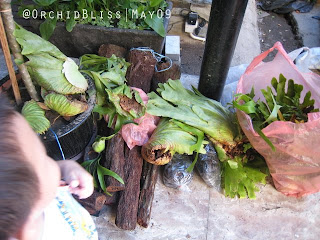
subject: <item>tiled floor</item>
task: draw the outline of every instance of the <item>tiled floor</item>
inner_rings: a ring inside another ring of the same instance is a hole
[[[100,217],[94,219],[98,228],[100,240],[118,240],[122,239],[135,240],[164,240],[162,239],[173,240],[191,239],[198,240],[211,240],[215,239],[238,240],[286,239],[291,240],[295,239],[312,240],[319,239],[320,233],[319,225],[320,221],[319,215],[320,209],[319,201],[320,199],[320,193],[311,195],[300,199],[285,196],[277,191],[269,184],[260,186],[260,191],[257,195],[256,200],[242,199],[233,199],[227,198],[213,189],[207,187],[197,174],[191,184],[186,188],[182,190],[171,189],[164,186],[160,178],[156,186],[155,196],[154,200],[150,225],[147,229],[142,228],[139,226],[133,231],[124,231],[117,228],[114,224],[115,215],[114,210],[110,207],[105,207],[101,213]]]

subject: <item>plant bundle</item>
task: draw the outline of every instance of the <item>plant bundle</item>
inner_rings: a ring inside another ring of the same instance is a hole
[[[307,92],[302,101],[301,94],[303,90],[303,85],[295,84],[293,80],[289,78],[286,91],[286,86],[287,79],[281,74],[279,76],[279,82],[275,77],[270,81],[273,88],[269,87],[265,89],[260,89],[266,101],[254,100],[255,95],[253,87],[249,94],[235,94],[236,100],[233,101],[233,106],[249,115],[251,118],[254,129],[270,146],[274,150],[276,150],[269,139],[263,134],[262,129],[264,128],[274,121],[290,121],[294,123],[303,123],[308,121],[308,113],[320,111],[314,108],[315,100],[311,99],[311,91]]]
[[[234,113],[224,107],[218,102],[204,96],[195,88],[191,91],[184,88],[179,80],[169,80],[167,83],[159,84],[157,91],[159,95],[154,92],[148,94],[149,99],[147,106],[147,112],[152,115],[175,119],[186,126],[191,127],[201,132],[207,136],[209,140],[213,142],[222,166],[222,178],[226,196],[235,197],[235,196],[244,197],[255,198],[255,193],[258,189],[256,183],[265,183],[266,174],[260,171],[264,164],[263,160],[256,151],[254,151],[245,136],[242,132]],[[159,130],[156,129],[154,134],[149,141],[158,142],[162,143],[161,140],[163,137],[160,133],[158,139],[156,134]],[[179,139],[178,143],[185,144],[183,140]],[[158,144],[147,143],[151,146]],[[185,148],[191,147],[186,145]],[[169,147],[167,150],[172,151]],[[162,149],[162,154],[165,154]]]
[[[46,110],[51,109],[55,111],[60,115],[66,117],[74,116],[85,111],[88,107],[85,97],[85,92],[88,87],[87,81],[81,73],[79,72],[78,67],[74,61],[66,56],[57,48],[49,42],[17,25],[14,34],[17,41],[20,45],[22,49],[21,53],[26,59],[25,63],[33,81],[41,87],[41,95],[44,101]],[[29,122],[36,132],[42,133],[48,129],[38,128],[35,126],[47,126],[46,120],[43,124],[32,122],[31,121],[37,121],[36,118],[29,118],[30,121]],[[26,107],[23,113],[28,115],[28,109],[34,109]],[[44,116],[38,119],[39,122],[46,118]],[[34,104],[33,102],[27,102],[24,104]],[[21,64],[22,62],[17,61],[16,64]]]
[[[94,80],[97,92],[97,103],[93,111],[105,116],[108,116],[108,127],[114,128],[115,132],[118,132],[123,124],[128,123],[133,123],[133,119],[141,118],[145,113],[145,106],[138,91],[135,90],[126,85],[126,80],[125,78],[128,66],[130,65],[125,59],[117,57],[113,55],[109,58],[99,56],[92,54],[86,54],[80,58],[80,63],[81,71],[91,76]]]
[[[45,11],[47,14],[44,22],[40,26],[40,31],[41,35],[44,39],[48,40],[52,34],[58,21],[66,22],[66,30],[71,32],[74,27],[77,23],[84,24],[88,23],[89,24],[106,27],[113,27],[131,29],[137,29],[141,30],[146,29],[152,29],[164,38],[165,34],[165,31],[163,23],[163,15],[167,4],[165,0],[105,0],[101,1],[95,0],[77,0],[73,1],[59,0],[33,0],[34,4],[30,5],[25,5],[23,0],[18,0],[19,8],[19,15],[22,15],[24,10],[34,11]],[[49,17],[49,12],[55,13]],[[162,13],[157,15],[158,11]],[[58,15],[59,12],[63,14]]]
[[[141,150],[143,158],[150,163],[157,165],[163,165],[169,163],[175,153],[192,155],[194,151],[195,152],[200,153],[205,153],[204,146],[207,142],[202,140],[205,138],[203,132],[197,129],[192,127],[173,119],[162,118],[159,123],[148,142],[142,146],[142,150]]]

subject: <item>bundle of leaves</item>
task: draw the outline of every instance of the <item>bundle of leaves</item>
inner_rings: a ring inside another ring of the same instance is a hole
[[[311,99],[311,91],[307,92],[302,101],[301,94],[303,90],[303,85],[295,84],[293,80],[289,78],[287,85],[287,92],[285,88],[287,80],[281,73],[279,76],[279,82],[275,77],[271,79],[271,84],[274,90],[272,90],[270,86],[265,89],[260,89],[265,99],[265,102],[259,99],[255,101],[254,98],[255,97],[254,88],[252,88],[251,92],[247,94],[239,94],[235,95],[236,99],[232,102],[234,107],[246,113],[251,117],[254,129],[270,146],[274,150],[276,150],[269,139],[263,134],[262,129],[264,128],[274,121],[290,121],[294,123],[303,123],[308,121],[308,113],[320,111],[314,108],[315,100]]]
[[[148,94],[149,98],[147,106],[147,113],[154,115],[174,119],[183,124],[185,129],[190,129],[186,131],[192,133],[191,129],[195,129],[208,137],[209,140],[213,142],[222,166],[222,178],[226,196],[235,197],[235,196],[244,197],[255,198],[255,191],[258,191],[256,183],[265,183],[265,177],[268,175],[260,171],[266,169],[264,161],[257,152],[253,150],[245,136],[242,132],[234,113],[224,107],[218,102],[204,96],[195,88],[191,91],[184,88],[179,80],[169,80],[167,83],[159,84],[157,91],[159,95],[154,92]],[[158,145],[170,146],[171,145],[160,140],[165,139],[161,133],[158,137],[153,135],[149,141],[158,142]],[[192,145],[187,146],[183,140],[179,139],[176,144],[186,145],[182,149],[190,150],[190,146],[194,149]],[[172,151],[172,148],[168,147],[167,149],[160,149],[163,156],[166,151]],[[175,131],[170,132],[172,140],[177,138],[173,137]],[[153,146],[154,144],[148,142],[148,145]],[[170,135],[165,138],[170,140]],[[183,152],[189,154],[187,150]],[[201,136],[199,133],[194,135]],[[157,128],[154,134],[158,132]]]
[[[79,23],[84,24],[88,23],[94,25],[106,27],[112,27],[143,30],[144,29],[152,29],[164,38],[165,34],[165,31],[163,23],[163,16],[157,16],[158,10],[162,13],[164,13],[167,6],[166,0],[105,0],[101,1],[97,0],[77,0],[73,1],[59,0],[33,0],[34,4],[25,5],[23,0],[18,0],[17,3],[19,6],[19,15],[23,17],[23,11],[27,9],[32,12],[33,10],[46,12],[46,17],[44,22],[40,26],[40,32],[42,37],[48,40],[52,34],[58,21],[66,22],[66,30],[71,32],[75,25]],[[54,14],[49,17],[49,12],[53,12]],[[58,15],[59,11],[62,15]]]
[[[125,59],[117,57],[113,55],[109,58],[99,56],[92,54],[88,54],[80,57],[80,65],[81,71],[87,74],[93,78],[95,83],[97,94],[97,103],[93,111],[98,113],[102,116],[108,116],[108,127],[113,128],[117,132],[120,130],[122,125],[128,123],[134,123],[133,119],[141,117],[145,114],[145,107],[139,93],[135,90],[126,85],[126,81],[125,77],[127,69],[130,64],[125,61]]]
[[[29,123],[36,132],[41,134],[48,130],[50,123],[45,117],[43,109],[48,110],[50,109],[56,112],[61,116],[66,117],[71,117],[81,113],[87,110],[88,106],[85,93],[88,87],[88,83],[84,76],[79,72],[78,67],[74,61],[63,54],[59,49],[49,42],[17,25],[14,34],[14,35],[22,50],[21,54],[25,57],[25,64],[32,79],[41,89],[41,95],[44,101],[44,104],[39,103],[37,107],[34,101],[26,102],[22,113],[29,118]],[[21,64],[23,62],[16,62],[17,64]],[[34,111],[40,114],[32,113]]]

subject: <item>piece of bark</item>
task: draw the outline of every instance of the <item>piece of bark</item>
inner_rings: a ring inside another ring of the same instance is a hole
[[[143,161],[141,154],[141,148],[137,146],[130,150],[127,146],[125,152],[126,159],[125,170],[125,181],[126,187],[124,191],[119,192],[120,196],[118,204],[115,222],[116,226],[122,229],[127,230],[131,230],[135,229],[137,221],[137,217],[138,205],[140,190],[140,181],[142,169]]]
[[[124,148],[124,141],[121,135],[122,134],[117,133],[114,137],[110,139],[107,143],[105,158],[104,167],[116,173],[117,173],[123,180],[125,175],[124,172],[125,163]],[[114,192],[121,191],[125,189],[125,185],[120,183],[119,181],[114,178],[110,176],[106,176],[108,177],[105,177],[106,181],[106,190],[111,193]]]
[[[165,71],[161,72],[155,72],[153,76],[152,81],[151,90],[155,92],[158,87],[158,84],[167,82],[169,78],[170,79],[175,80],[180,79],[181,75],[181,73],[180,66],[176,64],[172,64],[171,68]],[[168,68],[170,65],[169,61],[164,63],[161,63],[157,65],[157,69],[160,70],[162,70]]]
[[[106,199],[106,198],[105,194],[95,191],[94,191],[92,195],[89,197],[85,199],[79,199],[76,195],[75,198],[91,215],[94,215],[101,210],[105,203]]]
[[[112,194],[112,196],[106,195],[106,200],[104,204],[107,205],[113,205],[117,204],[119,197],[119,196],[118,192],[114,192],[110,194]]]
[[[127,54],[127,49],[123,47],[117,45],[111,44],[104,44],[100,46],[98,51],[98,55],[101,56],[109,58],[114,54],[116,56],[121,58],[125,58]]]
[[[128,56],[128,60],[131,64],[127,71],[126,78],[128,81],[128,85],[132,87],[136,87],[141,89],[145,92],[147,93],[150,91],[151,85],[152,76],[153,76],[155,69],[155,65],[157,61],[153,56],[151,52],[145,51],[135,50],[133,50],[129,52]]]
[[[144,161],[143,166],[143,168],[141,180],[141,188],[139,200],[138,210],[138,214],[137,223],[141,226],[147,228],[150,220],[153,200],[154,196],[155,185],[157,181],[158,177],[159,170],[159,166]]]

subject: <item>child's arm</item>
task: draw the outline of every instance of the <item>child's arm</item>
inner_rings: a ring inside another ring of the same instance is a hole
[[[91,175],[75,161],[67,160],[63,160],[61,161],[57,161],[61,171],[61,176],[64,181],[68,184],[70,188],[70,193],[78,195],[79,199],[90,197],[93,192],[94,189],[93,184],[93,179]]]

